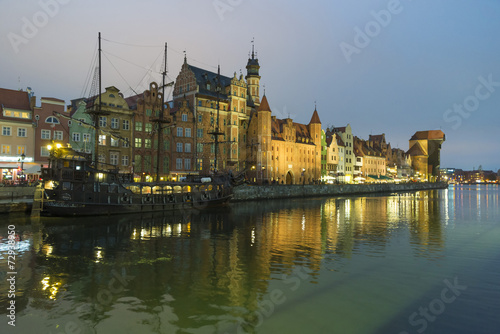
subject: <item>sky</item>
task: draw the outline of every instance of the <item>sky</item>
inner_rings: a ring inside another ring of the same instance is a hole
[[[308,124],[316,106],[323,128],[351,125],[354,135],[364,139],[383,132],[392,146],[408,150],[408,141],[416,131],[441,129],[447,135],[441,153],[441,167],[493,170],[500,169],[500,46],[500,0],[314,0],[310,1],[282,0],[165,0],[122,1],[70,0],[0,0],[0,87],[11,89],[33,88],[39,106],[41,97],[55,97],[66,101],[90,95],[99,31],[102,36],[102,87],[115,86],[126,96],[142,93],[153,79],[160,83],[164,45],[168,45],[167,59],[168,81],[174,81],[186,55],[189,64],[213,71],[220,65],[223,76],[246,75],[246,65],[253,42],[260,65],[261,82],[273,113],[279,118],[291,117],[295,122]]]

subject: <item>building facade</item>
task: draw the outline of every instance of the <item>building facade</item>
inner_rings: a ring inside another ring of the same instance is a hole
[[[440,152],[442,143],[445,141],[445,134],[440,130],[429,130],[427,131],[418,131],[413,135],[409,141],[409,149],[407,153],[411,156],[413,170],[415,174],[414,177],[418,179],[432,182],[437,181],[440,175]]]
[[[33,110],[35,102],[35,98],[29,88],[28,91],[19,91],[0,88],[0,126],[1,130],[0,137],[0,175],[2,183],[15,183],[19,181],[29,181],[37,178],[36,174],[40,171],[39,165],[35,161],[35,147],[33,119]]]

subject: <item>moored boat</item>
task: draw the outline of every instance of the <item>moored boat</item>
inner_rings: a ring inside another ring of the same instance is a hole
[[[179,210],[186,209],[201,209],[225,204],[232,198],[232,186],[239,181],[230,174],[214,174],[209,176],[189,175],[182,181],[140,182],[134,182],[132,174],[119,173],[116,169],[100,170],[93,168],[91,154],[78,152],[68,147],[57,147],[50,149],[48,168],[42,168],[42,186],[44,193],[42,214],[57,216],[78,216],[112,214]]]

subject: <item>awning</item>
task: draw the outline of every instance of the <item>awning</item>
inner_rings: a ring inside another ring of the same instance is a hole
[[[26,163],[26,161],[23,165],[24,174],[40,173],[40,165],[36,163]],[[1,163],[0,161],[0,169],[13,169],[17,170],[20,166],[21,168],[21,163],[19,162],[12,163],[6,162]]]

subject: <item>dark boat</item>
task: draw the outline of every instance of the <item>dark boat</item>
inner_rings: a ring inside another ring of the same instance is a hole
[[[79,152],[67,147],[51,148],[48,167],[42,169],[42,173],[44,196],[42,214],[57,216],[77,216],[130,213],[177,210],[188,209],[202,209],[225,204],[231,199],[233,185],[241,181],[229,174],[216,174],[204,177],[196,175],[188,176],[182,181],[178,182],[165,181],[157,182],[134,182],[132,174],[119,173],[118,170],[98,170],[93,167],[91,155]]]

